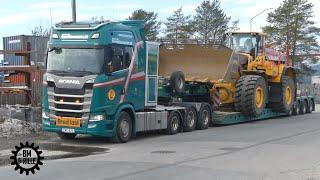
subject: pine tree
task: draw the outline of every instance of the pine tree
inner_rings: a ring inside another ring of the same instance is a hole
[[[220,6],[220,1],[218,0],[214,0],[211,2],[208,0],[206,0],[201,3],[201,5],[196,8],[196,14],[194,17],[193,25],[196,33],[198,34],[198,36],[206,41],[209,39],[212,39],[221,38],[223,35],[228,29],[228,24],[231,18],[226,16],[226,15]]]
[[[144,20],[145,22],[145,35],[147,40],[152,40],[152,41],[156,40],[158,35],[160,31],[161,22],[160,22],[157,20],[158,14],[153,12],[148,12],[142,9],[140,9],[135,11],[134,11],[130,17],[127,19],[132,20]]]
[[[302,54],[311,54],[318,50],[319,50],[319,45],[317,42],[317,36],[320,35],[320,28],[315,26],[315,22],[310,19],[313,17],[313,4],[308,2],[308,0],[284,0],[280,6],[272,12],[268,14],[267,22],[270,24],[263,28],[263,31],[269,34],[269,40],[274,43],[278,45],[287,45],[290,49],[290,54],[295,65],[304,65],[300,63],[304,60],[308,60],[311,62],[318,61],[314,56],[313,58],[307,57],[300,57],[295,55]]]
[[[181,7],[175,11],[174,12],[171,16],[167,18],[167,22],[165,23],[166,27],[165,33],[167,38],[175,39],[175,40],[179,39],[183,39],[188,38],[191,36],[192,32],[190,22],[190,16],[185,16],[182,12],[182,7]]]

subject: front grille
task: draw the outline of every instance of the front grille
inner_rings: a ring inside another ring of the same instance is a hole
[[[86,121],[88,121],[89,115],[90,105],[92,97],[92,88],[89,87],[91,86],[85,85],[83,88],[79,89],[72,89],[62,88],[52,87],[48,87],[48,91],[49,105],[50,112],[53,116],[68,117],[73,117],[80,118]],[[85,88],[88,87],[90,88]]]
[[[54,87],[54,92],[57,94],[63,94],[78,95],[83,95],[85,93],[85,89],[84,88],[80,89],[70,89],[60,88]]]

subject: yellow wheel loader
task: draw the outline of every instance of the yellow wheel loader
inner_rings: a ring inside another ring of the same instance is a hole
[[[215,102],[217,93],[220,103],[218,107],[240,112],[247,116],[259,116],[266,107],[270,107],[274,111],[289,114],[292,112],[296,91],[296,73],[289,58],[287,49],[275,49],[266,45],[266,34],[253,32],[238,32],[236,33],[229,33],[224,40],[224,45],[218,45],[218,43],[205,43],[190,40],[180,43],[165,43],[160,47],[159,58],[159,74],[165,77],[169,77],[171,73],[178,70],[184,73],[186,82],[206,83],[211,84],[210,91],[212,101]]]

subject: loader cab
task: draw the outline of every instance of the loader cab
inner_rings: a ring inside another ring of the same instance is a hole
[[[226,36],[225,45],[230,48],[234,50],[236,52],[248,54],[253,57],[254,60],[257,56],[262,55],[264,47],[265,35],[266,34],[254,32],[235,32],[233,33],[228,33]]]

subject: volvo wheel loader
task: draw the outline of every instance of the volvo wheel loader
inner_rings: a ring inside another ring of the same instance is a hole
[[[296,74],[288,55],[288,51],[280,49],[277,50],[266,45],[266,34],[253,32],[239,32],[226,34],[224,45],[220,46],[216,43],[208,43],[204,44],[191,42],[187,42],[173,45],[168,43],[160,47],[159,74],[170,77],[170,73],[176,70],[182,71],[185,75],[187,82],[199,82],[211,84],[210,91],[212,102],[216,102],[216,94],[219,94],[220,107],[234,111],[242,112],[245,116],[259,116],[266,107],[270,107],[273,111],[290,114],[295,100],[296,83]]]

